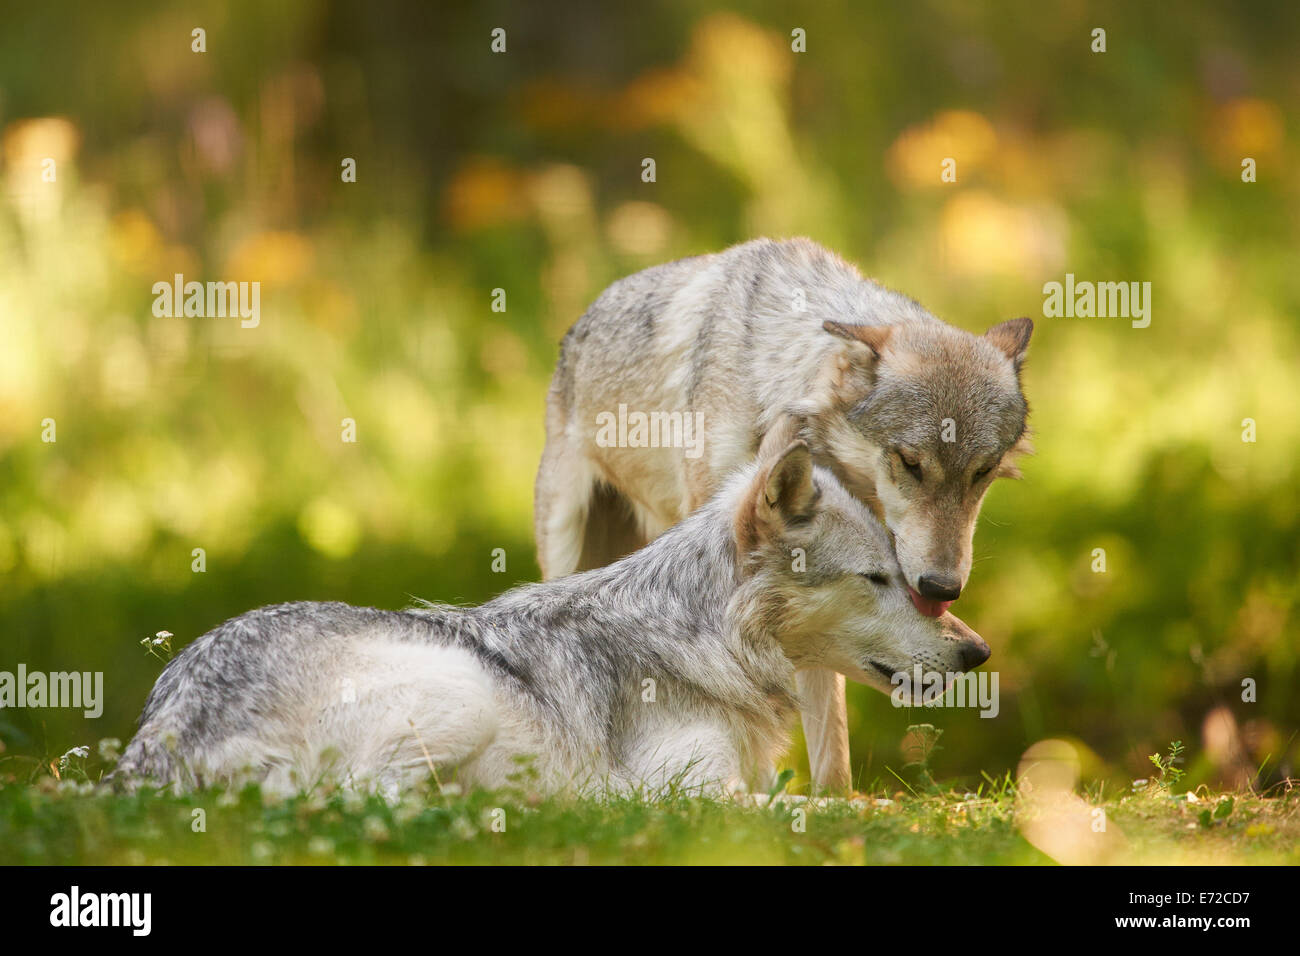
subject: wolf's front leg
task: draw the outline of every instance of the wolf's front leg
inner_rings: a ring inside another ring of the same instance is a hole
[[[812,782],[816,789],[823,792],[841,792],[849,789],[851,782],[850,757],[848,736],[845,679],[843,675],[827,669],[809,669],[796,672],[796,683],[800,698],[800,708],[805,739],[807,744]]]

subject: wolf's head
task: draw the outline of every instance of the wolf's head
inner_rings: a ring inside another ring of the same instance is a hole
[[[809,436],[818,452],[854,494],[869,504],[894,535],[896,552],[914,603],[924,613],[938,616],[959,596],[971,572],[973,528],[986,491],[997,477],[1020,477],[1012,459],[1028,449],[1026,426],[1027,406],[1018,378],[1033,327],[1028,317],[1004,321],[979,337],[937,321],[868,326],[825,322],[825,330],[843,340],[831,356],[827,386],[827,409],[810,422]]]
[[[974,631],[950,613],[926,617],[913,604],[886,531],[860,502],[848,493],[829,470],[814,466],[807,443],[777,429],[764,440],[755,474],[740,495],[733,522],[740,559],[742,613],[779,642],[786,656],[799,668],[822,666],[889,693],[891,674],[910,671],[918,662],[926,671],[959,672],[976,668],[989,657],[989,647]]]

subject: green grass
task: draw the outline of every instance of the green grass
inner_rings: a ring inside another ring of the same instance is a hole
[[[412,792],[395,805],[347,791],[318,792],[285,800],[267,800],[255,786],[238,792],[213,790],[179,797],[149,792],[115,795],[86,781],[41,776],[33,780],[0,782],[0,864],[1050,864],[1056,861],[1030,844],[1021,831],[1032,812],[1010,781],[990,781],[977,793],[884,793],[810,805],[780,794],[765,808],[671,793],[658,800],[541,798],[526,791],[454,793],[431,787]],[[1109,831],[1123,833],[1124,849],[1112,862],[1277,864],[1300,863],[1300,796],[1292,789],[1270,798],[1234,793],[1230,800],[1204,790],[1190,799],[1153,784],[1117,797],[1088,794],[1087,804],[1105,807]]]

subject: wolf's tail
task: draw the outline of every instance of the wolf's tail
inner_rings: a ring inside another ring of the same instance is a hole
[[[171,660],[163,670],[146,700],[136,732],[113,771],[104,781],[118,791],[132,791],[143,785],[168,786],[178,791],[193,787],[198,783],[183,757],[188,743],[192,743],[192,715],[188,715],[180,692],[185,676],[202,644],[196,643]]]
[[[175,740],[142,727],[129,744],[113,771],[103,781],[117,792],[131,792],[144,785],[180,787],[189,782],[183,763],[177,758]]]
[[[539,564],[546,581],[576,572],[605,566],[645,545],[648,541],[637,520],[631,501],[602,477],[598,468],[587,458],[586,451],[565,424],[563,411],[553,405],[548,412],[548,437],[537,475],[535,491],[535,526]]]

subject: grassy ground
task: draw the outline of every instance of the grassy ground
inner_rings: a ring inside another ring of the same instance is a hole
[[[266,800],[255,786],[236,792],[209,791],[181,797],[151,793],[118,796],[65,773],[62,780],[49,776],[0,782],[0,864],[834,864],[1048,864],[1059,861],[1096,862],[1054,839],[1072,829],[1085,846],[1097,841],[1087,824],[1097,806],[1105,809],[1110,863],[1300,864],[1300,793],[1290,789],[1268,799],[1253,795],[1179,794],[1152,784],[1118,796],[1068,797],[1080,810],[1054,818],[1008,781],[991,781],[976,794],[903,792],[813,803],[779,793],[765,806],[747,806],[673,793],[654,801],[542,799],[522,788],[506,793],[457,793],[454,787],[413,792],[396,805],[347,791],[321,792],[282,801]]]

